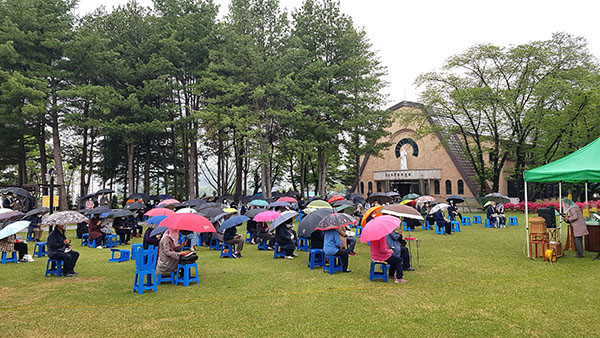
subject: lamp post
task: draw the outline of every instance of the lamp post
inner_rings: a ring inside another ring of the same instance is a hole
[[[56,176],[56,169],[53,167],[51,167],[48,172],[47,176],[50,183],[49,200],[49,214],[53,214],[53,207],[54,187],[54,179]]]

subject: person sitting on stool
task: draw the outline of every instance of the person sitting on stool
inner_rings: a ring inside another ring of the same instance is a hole
[[[60,224],[50,233],[47,240],[48,256],[49,258],[63,261],[63,277],[71,277],[77,274],[74,269],[79,256],[78,252],[71,250],[70,241],[66,239],[65,232],[66,225]]]
[[[393,251],[392,256],[400,258],[403,271],[414,271],[414,268],[411,267],[410,260],[410,254],[402,235],[394,231],[387,235],[386,236],[386,241],[389,248]]]

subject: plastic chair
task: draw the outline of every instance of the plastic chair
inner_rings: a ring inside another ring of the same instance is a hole
[[[261,239],[260,238],[257,246],[257,250],[261,250],[266,251],[268,250],[268,245],[267,241]]]
[[[104,246],[108,248],[112,248],[116,246],[117,246],[117,236],[115,235],[107,235],[105,238],[105,244]],[[123,244],[122,242],[121,244]]]
[[[386,262],[376,261],[371,261],[370,275],[369,277],[370,281],[373,281],[377,279],[380,279],[387,283],[388,281],[388,266]],[[376,268],[378,265],[380,268],[378,272]]]
[[[461,232],[461,228],[460,223],[459,221],[452,221],[451,224],[452,225],[451,230],[453,232]]]
[[[130,253],[129,250],[111,249],[111,259],[109,259],[109,262],[120,262],[129,261],[130,257]],[[118,253],[119,254],[118,256],[114,255]]]
[[[131,254],[130,256],[131,260],[135,260],[136,255],[138,250],[143,250],[143,244],[132,244],[131,250]],[[153,248],[153,246],[150,246],[150,248]]]
[[[322,249],[310,249],[309,256],[309,261],[308,265],[312,271],[315,267],[323,267],[324,263],[324,254]]]
[[[170,277],[166,277],[162,275],[158,274],[157,277],[157,282],[159,285],[163,283],[164,282],[169,282],[174,285],[176,285],[175,271],[172,271],[169,276]]]
[[[412,231],[412,229],[411,228],[407,226],[406,222],[402,222],[403,227],[403,231],[413,232]]]
[[[336,271],[343,271],[342,263],[341,258],[340,256],[330,255],[325,255],[325,260],[323,266],[324,271],[328,272],[333,275]]]
[[[27,235],[27,239],[25,239],[29,242],[34,241],[33,233],[31,233]]]
[[[7,257],[7,252],[2,252],[1,259],[1,263],[4,264],[11,262],[17,263],[18,262],[18,258],[16,250],[11,252],[12,256],[11,257]]]
[[[89,233],[85,233],[83,235],[82,233],[81,241],[81,245],[79,246],[89,245]]]
[[[444,235],[445,233],[445,227],[443,226],[441,226],[436,223],[435,226],[435,234],[437,234]]]
[[[297,243],[297,249],[298,251],[302,251],[309,252],[310,250],[310,240],[309,238],[299,237]]]
[[[138,250],[137,255],[135,260],[136,266],[133,291],[142,294],[146,290],[152,290],[157,293],[157,281],[155,269],[157,257],[155,250],[151,249],[145,250]]]
[[[220,258],[226,257],[227,258],[234,258],[233,254],[234,252],[234,245],[225,243],[223,243],[220,254]],[[226,248],[227,250],[228,248],[228,252],[224,252]]]
[[[198,270],[197,264],[195,261],[194,263],[188,264],[178,264],[177,269],[176,284],[182,283],[185,287],[189,286],[190,282],[195,282],[199,285]],[[191,276],[191,269],[195,267],[195,276]],[[180,273],[179,272],[181,268],[183,271],[183,276],[180,277]]]
[[[463,216],[461,222],[463,226],[469,226],[471,225],[471,221],[470,217],[466,216]]]
[[[473,218],[473,224],[482,224],[482,220],[481,216],[477,215],[474,215]]]
[[[245,240],[247,243],[251,243],[253,239],[257,238],[256,237],[255,232],[254,234],[250,232],[247,231],[245,236]]]
[[[285,252],[279,247],[278,243],[275,243],[274,250],[274,252],[273,259],[280,258],[285,258]]]
[[[359,238],[362,232],[363,228],[362,226],[357,226],[356,232],[355,233],[357,238]]]
[[[35,243],[34,252],[34,256],[36,256],[39,258],[40,258],[47,255],[46,246],[47,246],[47,242],[37,242]]]
[[[485,222],[484,227],[487,228],[491,228],[493,227],[489,221],[489,219],[487,218],[485,218]]]
[[[209,249],[216,250],[221,250],[221,243],[217,238],[213,237],[211,237]]]
[[[46,277],[49,275],[54,275],[58,277],[62,277],[62,271],[63,261],[61,260],[53,259],[49,258],[47,262],[47,264],[45,276]]]
[[[92,240],[88,240],[88,247],[93,248],[97,247],[96,246],[96,239]]]
[[[518,218],[516,217],[509,217],[508,224],[510,226],[518,226]]]
[[[425,221],[424,225],[423,223],[422,226],[422,230],[431,230],[431,225],[430,227],[429,221]]]

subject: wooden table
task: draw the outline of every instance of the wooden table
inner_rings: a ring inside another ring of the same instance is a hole
[[[600,252],[600,225],[592,224],[586,224],[588,229],[589,235],[585,236],[585,249],[588,251]]]

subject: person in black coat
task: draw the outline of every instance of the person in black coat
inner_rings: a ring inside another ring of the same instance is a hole
[[[49,258],[63,261],[63,277],[71,277],[76,274],[74,268],[79,257],[79,253],[71,249],[70,241],[66,239],[65,232],[66,225],[58,225],[49,235],[47,240],[48,256]]]
[[[267,241],[267,250],[273,250],[274,244],[275,244],[276,236],[270,232],[269,233],[267,224],[263,222],[259,222],[261,223],[257,223],[257,232],[259,239],[263,242]]]
[[[311,235],[310,239],[311,249],[323,249],[324,242],[324,238],[323,231],[321,230],[315,230]]]
[[[224,243],[229,244],[236,247],[232,257],[236,258],[240,258],[242,257],[241,253],[245,241],[242,237],[237,234],[236,228],[235,226],[233,227],[227,228],[224,232],[223,237]]]
[[[113,220],[113,226],[117,235],[119,235],[120,239],[120,243],[125,245],[129,244],[130,237],[131,231],[128,223],[127,217],[118,217]]]
[[[281,247],[285,252],[285,258],[289,259],[297,256],[294,252],[296,248],[295,242],[296,240],[295,231],[294,233],[292,229],[293,225],[293,219],[290,219],[277,227],[275,231],[275,239],[279,247]]]
[[[446,220],[443,213],[441,209],[438,209],[433,215],[434,220],[435,218],[435,223],[439,226],[445,228],[445,232],[447,235],[451,235],[451,223]]]
[[[12,209],[14,205],[14,203],[13,194],[9,192],[10,193],[7,193],[5,198],[2,203],[2,208]]]

